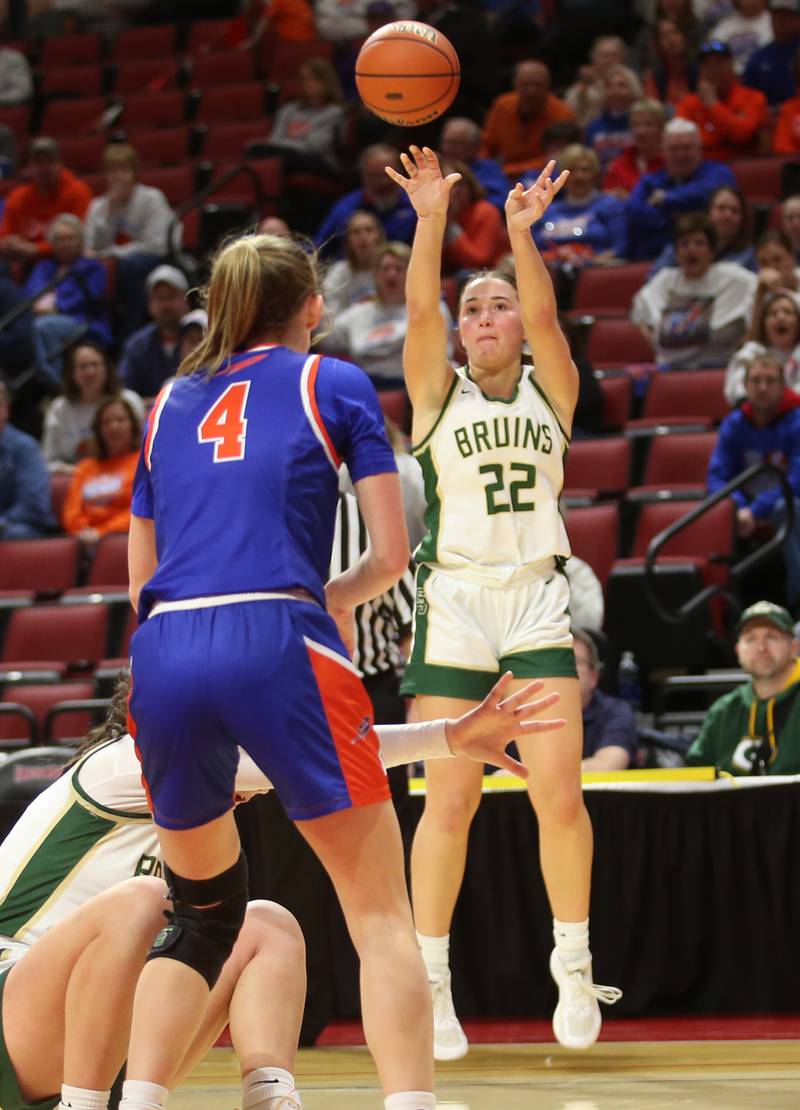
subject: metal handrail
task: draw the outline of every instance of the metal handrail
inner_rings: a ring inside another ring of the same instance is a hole
[[[706,586],[675,610],[667,609],[658,598],[656,559],[661,550],[672,537],[693,523],[715,505],[763,473],[771,472],[777,477],[782,489],[786,511],[779,527],[769,540],[730,567],[730,577],[735,581],[781,546],[794,524],[794,493],[785,472],[773,462],[763,461],[748,468],[654,537],[649,543],[645,558],[645,588],[649,599],[658,616],[666,623],[676,625],[685,622],[693,612],[717,595],[726,598],[737,613],[741,611],[741,604],[735,594],[719,585]]]
[[[171,258],[174,258],[180,247],[175,238],[176,232],[183,218],[190,212],[199,207],[214,193],[233,179],[243,173],[249,176],[255,188],[256,200],[259,209],[264,208],[265,196],[263,184],[257,172],[247,162],[242,161],[208,183],[175,209],[168,231],[168,244]]]

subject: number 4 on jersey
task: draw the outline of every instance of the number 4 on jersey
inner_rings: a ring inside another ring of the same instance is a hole
[[[231,384],[211,407],[206,414],[198,427],[198,443],[214,443],[214,462],[237,461],[244,460],[245,454],[247,421],[244,415],[251,382],[245,381]]]

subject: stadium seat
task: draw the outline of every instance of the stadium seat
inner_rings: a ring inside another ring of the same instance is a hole
[[[50,475],[50,489],[51,505],[55,519],[60,521],[64,502],[71,482],[71,476],[67,474],[54,473]]]
[[[228,19],[201,19],[192,21],[189,37],[185,47],[186,53],[192,56],[218,50],[226,51],[230,50],[230,44],[229,33],[231,28],[232,20]]]
[[[95,551],[87,579],[87,585],[91,587],[128,587],[128,533],[107,533],[100,540]]]
[[[407,433],[410,429],[410,404],[405,388],[396,390],[386,390],[378,392],[378,398],[385,417],[392,421],[398,428]]]
[[[102,128],[102,117],[107,105],[104,97],[87,97],[73,100],[50,100],[46,104],[40,125],[40,133],[58,139],[90,134]]]
[[[583,497],[593,500],[599,496],[618,495],[627,488],[630,476],[631,448],[629,440],[622,436],[604,438],[579,440],[571,444],[567,458],[564,487],[564,497]]]
[[[769,156],[760,158],[733,159],[729,164],[739,187],[749,202],[766,202],[773,204],[780,195],[781,187],[781,171],[787,159],[782,156]]]
[[[297,77],[300,66],[307,60],[311,58],[324,58],[332,61],[334,51],[333,43],[326,40],[315,40],[317,41],[281,43],[280,49],[274,51],[267,73],[267,77],[270,82],[279,84],[288,79],[293,79]]]
[[[2,702],[8,701],[25,706],[33,714],[39,738],[46,741],[45,722],[53,706],[66,701],[91,699],[95,697],[95,686],[93,681],[66,682],[33,684],[18,683],[5,688]],[[80,722],[80,729],[71,733],[71,738],[83,735],[91,725],[91,715],[84,709]]]
[[[215,125],[222,122],[232,122],[242,120],[262,120],[266,115],[265,90],[262,83],[254,81],[246,83],[239,83],[225,87],[213,87],[204,92],[198,106],[197,121],[209,125]]]
[[[591,329],[585,355],[593,367],[599,369],[654,362],[655,354],[652,346],[636,325],[626,319],[609,318],[596,320]]]
[[[177,166],[151,167],[141,169],[139,177],[142,183],[159,189],[163,192],[170,204],[175,207],[189,199],[196,192],[195,177],[195,169],[190,165]]]
[[[226,86],[254,80],[256,76],[254,66],[253,56],[247,52],[237,51],[213,52],[194,59],[190,82],[193,88],[203,90],[215,86]]]
[[[28,140],[30,113],[29,105],[19,105],[17,106],[0,106],[0,124],[7,126],[14,134],[17,141],[19,156],[24,159]]]
[[[65,536],[30,540],[13,540],[0,542],[0,590],[30,590],[40,594],[57,594],[76,585],[80,547],[76,537]]]
[[[100,65],[76,66],[45,68],[40,75],[39,91],[42,96],[47,98],[56,97],[97,97],[103,94],[105,77],[103,69]]]
[[[173,55],[175,46],[175,26],[170,24],[122,29],[117,35],[113,51],[113,59],[119,62],[162,57],[168,58]]]
[[[42,739],[45,744],[53,744],[78,746],[83,740],[90,729],[102,723],[109,706],[109,698],[85,697],[77,697],[67,690],[64,697],[52,705],[46,714],[42,728]]]
[[[45,69],[72,66],[90,65],[101,62],[103,44],[101,34],[89,33],[77,33],[46,37],[43,42],[40,60],[41,66]]]
[[[243,159],[248,145],[256,141],[265,141],[271,130],[272,120],[266,116],[255,120],[219,123],[210,128],[204,142],[202,155],[204,159],[212,162],[238,160]]]
[[[210,195],[209,199],[217,203],[225,202],[245,205],[264,214],[276,203],[280,195],[282,179],[282,163],[279,157],[259,159],[247,159],[246,164],[252,172],[242,172],[233,178]],[[213,167],[213,177],[220,177],[236,166],[236,162],[218,164]]]
[[[20,808],[26,805],[62,775],[66,765],[72,757],[73,753],[69,747],[59,748],[48,746],[37,746],[26,750],[12,753],[0,765],[0,802],[5,804],[16,803]]]
[[[705,495],[708,466],[717,438],[715,432],[700,432],[676,433],[655,436],[651,443],[644,472],[642,485],[630,488],[625,497],[630,500],[667,499],[679,499],[688,497],[700,499]]]
[[[175,89],[157,93],[143,92],[126,96],[119,123],[126,131],[147,128],[163,128],[172,127],[185,123],[187,119],[188,103],[186,92]]]
[[[95,174],[101,171],[103,153],[107,144],[105,136],[100,134],[88,136],[66,137],[59,139],[63,161],[66,167],[79,176],[86,174]]]
[[[195,133],[192,125],[184,123],[173,127],[138,129],[125,130],[126,140],[135,150],[139,159],[140,166],[144,169],[184,165],[195,153],[194,147],[196,142]]]
[[[125,97],[131,94],[140,94],[144,92],[159,92],[174,88],[181,83],[182,74],[179,61],[173,58],[158,57],[121,63],[116,66],[113,89],[115,95]]]
[[[12,611],[9,619],[0,659],[0,671],[54,670],[61,673],[68,668],[84,668],[104,658],[107,648],[108,612],[103,604],[86,604],[73,606],[53,605],[32,606]]]
[[[0,702],[0,752],[5,753],[28,747],[38,742],[39,734],[35,718],[28,707],[14,702]]]
[[[629,419],[630,415],[633,395],[633,382],[631,376],[623,370],[594,371],[600,387],[602,402],[602,414],[603,428],[608,431],[620,431]]]
[[[619,512],[617,502],[580,507],[569,508],[566,514],[567,531],[573,553],[591,566],[604,588],[613,563],[617,559],[619,550]]]
[[[572,309],[569,315],[614,316],[629,316],[633,298],[644,283],[652,263],[644,262],[611,267],[584,267],[579,274]]]
[[[723,368],[659,372],[651,376],[644,402],[642,417],[626,422],[626,431],[646,430],[658,424],[717,424],[731,411],[723,391],[726,372]]]

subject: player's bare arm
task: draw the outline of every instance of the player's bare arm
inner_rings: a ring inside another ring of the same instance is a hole
[[[429,147],[421,148],[411,145],[409,154],[400,155],[407,177],[387,165],[386,172],[406,193],[417,214],[418,219],[406,281],[406,296],[408,323],[403,359],[406,384],[414,410],[414,439],[420,441],[438,415],[454,373],[447,359],[447,327],[440,308],[441,290],[441,261],[451,188],[460,178],[459,174],[442,175],[436,155]]]
[[[567,180],[569,171],[563,171],[555,180],[551,177],[556,162],[550,161],[533,184],[526,190],[520,182],[509,192],[505,207],[507,227],[513,253],[524,331],[533,356],[537,380],[553,405],[566,432],[570,433],[579,387],[578,373],[572,360],[568,344],[559,324],[557,306],[551,278],[531,235],[531,228],[544,214]]]

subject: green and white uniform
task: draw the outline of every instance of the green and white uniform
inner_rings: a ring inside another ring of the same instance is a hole
[[[418,563],[413,647],[402,688],[404,693],[445,695],[480,701],[504,669],[520,677],[575,676],[568,610],[569,587],[560,565],[571,553],[559,505],[569,440],[529,366],[524,366],[513,396],[508,400],[486,396],[464,367],[458,369],[435,425],[422,442],[412,449],[422,468],[426,493],[426,535],[414,553]]]

